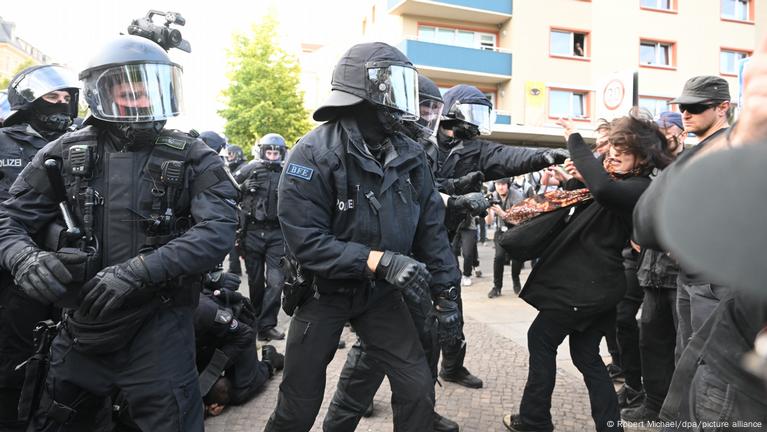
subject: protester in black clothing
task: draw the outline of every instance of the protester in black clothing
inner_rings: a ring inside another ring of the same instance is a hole
[[[679,105],[685,130],[696,134],[700,140],[698,144],[680,155],[671,165],[655,178],[652,184],[638,202],[634,214],[634,231],[633,238],[640,247],[659,250],[668,250],[661,243],[658,232],[660,221],[658,206],[668,188],[690,160],[697,154],[704,151],[719,140],[725,139],[728,128],[727,114],[730,108],[728,81],[716,76],[699,76],[690,79],[686,82],[681,96],[671,102]],[[730,295],[730,288],[715,283],[682,267],[678,276],[676,306],[678,315],[676,351],[678,359],[693,335],[703,325],[722,299]],[[639,409],[625,412],[624,419],[631,421],[653,420],[658,418],[658,412],[643,405]]]
[[[593,199],[577,204],[575,215],[544,252],[533,269],[521,293],[523,299],[538,309],[539,313],[528,331],[529,373],[518,414],[504,417],[504,424],[512,431],[551,431],[553,427],[550,410],[556,372],[556,353],[559,346],[568,335],[573,362],[583,374],[589,391],[593,417],[598,431],[623,429],[619,426],[620,417],[614,388],[599,354],[599,343],[615,312],[615,306],[625,293],[625,282],[621,251],[627,244],[631,230],[631,213],[638,198],[650,183],[649,174],[656,166],[666,166],[660,152],[665,138],[651,120],[633,114],[613,121],[610,130],[611,147],[604,162],[600,163],[579,134],[566,131],[571,157]],[[569,190],[583,188],[584,184],[571,179],[566,186]]]
[[[501,233],[505,232],[511,226],[503,220],[507,209],[525,198],[521,191],[516,188],[511,187],[510,180],[505,178],[495,181],[495,190],[494,194],[500,203],[492,206],[485,220],[489,224],[495,224],[495,234],[494,238],[495,252],[493,264],[493,286],[488,294],[488,298],[500,297],[503,284],[503,280],[504,266],[511,263],[511,268],[513,287],[513,292],[518,295],[521,289],[520,274],[524,262],[514,259],[512,259],[499,244]]]

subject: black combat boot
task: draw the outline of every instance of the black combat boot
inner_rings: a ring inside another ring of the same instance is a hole
[[[266,363],[270,368],[272,374],[276,371],[282,370],[284,367],[284,355],[277,352],[276,348],[271,345],[264,345],[262,348],[261,357],[262,361]]]
[[[459,432],[461,427],[455,422],[442,416],[436,412],[434,412],[433,429],[434,432]]]
[[[465,367],[461,367],[456,373],[446,374],[444,370],[440,371],[439,376],[446,381],[453,382],[468,388],[474,388],[478,389],[483,387],[483,381],[479,378],[470,373]]]
[[[281,332],[275,328],[270,328],[270,329],[258,332],[258,341],[283,340],[285,337],[285,333]]]

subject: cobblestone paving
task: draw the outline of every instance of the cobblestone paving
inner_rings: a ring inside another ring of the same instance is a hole
[[[528,357],[526,348],[494,331],[490,326],[469,317],[466,322],[465,331],[469,345],[465,363],[468,369],[484,380],[484,389],[468,389],[452,383],[445,382],[436,388],[436,411],[460,423],[462,432],[507,431],[502,423],[503,416],[517,409],[526,382]],[[552,401],[552,413],[556,432],[579,432],[595,430],[590,414],[589,400],[586,388],[580,375],[558,369],[556,385]],[[240,407],[230,407],[221,416],[206,420],[206,430],[214,432],[261,431],[275,406],[281,373],[278,373],[255,399]],[[375,399],[375,411],[372,417],[362,419],[357,430],[371,432],[392,432],[392,415],[389,401],[391,393],[386,379]],[[339,349],[329,367],[324,401],[312,431],[321,431],[323,419],[335,387],[340,370],[345,360],[347,349]],[[480,248],[481,267],[486,277],[476,279],[471,289],[485,293],[490,287],[492,276],[492,246],[488,245]],[[355,335],[346,328],[342,336],[348,347],[355,343]],[[286,331],[287,316],[280,315],[280,327]],[[284,352],[284,340],[273,343],[280,352]],[[655,431],[658,429],[630,428],[631,431]],[[564,345],[561,350],[563,354],[568,349]],[[472,307],[469,301],[465,307]]]

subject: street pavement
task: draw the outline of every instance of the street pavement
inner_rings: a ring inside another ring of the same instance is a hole
[[[486,296],[492,285],[493,244],[491,239],[485,245],[478,245],[482,277],[473,277],[473,285],[463,288],[463,296],[468,347],[465,365],[473,373],[484,380],[483,389],[468,389],[447,381],[436,387],[436,411],[458,422],[463,432],[505,432],[502,419],[505,414],[517,411],[527,377],[527,329],[536,315],[536,310],[517,297],[511,288],[510,266],[505,267],[503,296],[490,300]],[[581,376],[570,360],[566,340],[558,355],[557,381],[552,400],[552,415],[556,431],[569,432],[593,431],[588,394]],[[261,431],[275,406],[281,374],[277,373],[256,398],[243,406],[228,408],[220,417],[206,419],[206,430],[216,432]],[[389,432],[393,430],[390,402],[391,392],[386,379],[374,400],[375,411],[372,417],[362,419],[357,430],[372,432]],[[324,416],[335,389],[338,377],[346,357],[347,349],[339,349],[328,368],[324,400],[312,431],[321,431]],[[357,338],[347,327],[341,336],[349,348]],[[278,327],[286,332],[290,318],[281,312]],[[272,342],[280,352],[284,352],[285,341]],[[523,284],[529,272],[529,262],[521,274]],[[629,427],[630,431],[653,431],[657,429]],[[610,360],[603,342],[602,351],[605,361]],[[240,290],[247,294],[247,286],[244,280]]]

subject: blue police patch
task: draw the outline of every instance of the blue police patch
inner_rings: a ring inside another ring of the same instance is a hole
[[[292,163],[289,163],[285,174],[302,179],[308,181],[311,179],[314,169]]]

